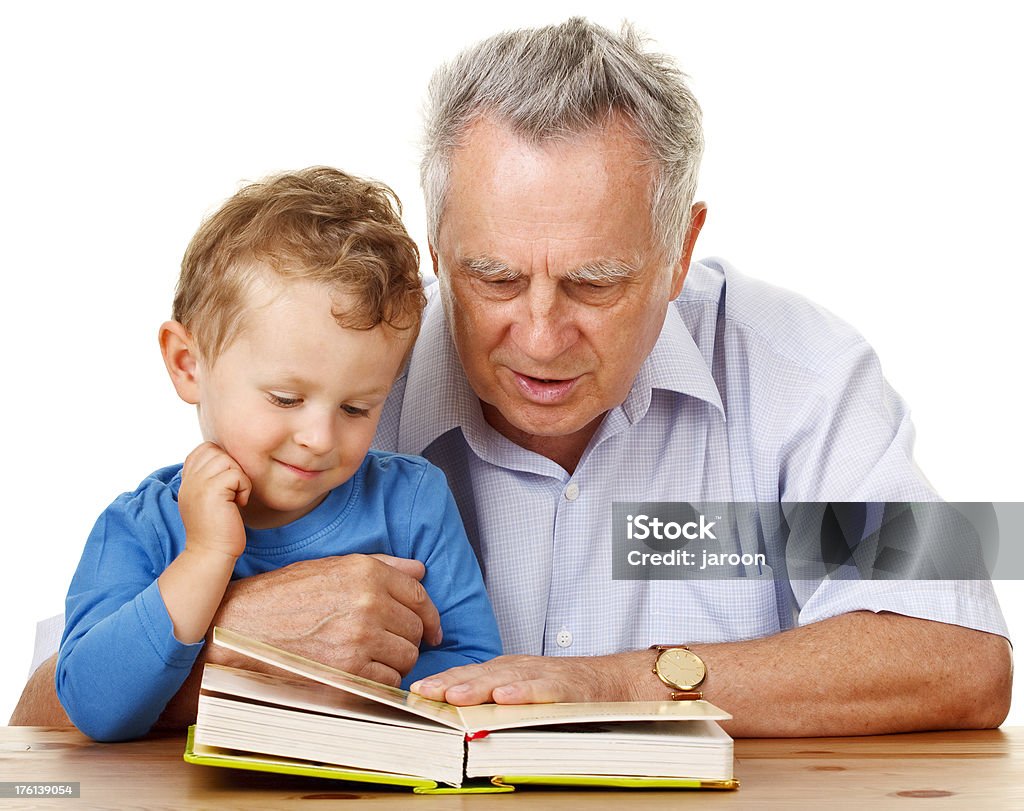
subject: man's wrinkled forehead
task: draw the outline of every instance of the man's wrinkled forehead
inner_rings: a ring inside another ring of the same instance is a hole
[[[574,209],[583,212],[601,204],[603,220],[624,207],[638,205],[649,214],[656,170],[643,143],[634,135],[621,116],[611,118],[603,126],[539,142],[524,137],[497,119],[482,117],[473,122],[452,155],[446,200],[440,221],[439,240],[454,220],[461,234],[488,219],[512,221],[524,213],[540,223],[549,215],[565,219],[561,238],[573,240],[576,231],[592,232],[594,223],[570,216]],[[624,266],[633,266],[644,257],[624,246],[623,252],[593,259],[613,259]],[[653,223],[648,215],[641,236],[654,240]],[[487,259],[486,255],[477,251],[463,254],[465,259]],[[583,275],[595,269],[580,266]],[[558,222],[549,221],[551,228],[561,227]]]

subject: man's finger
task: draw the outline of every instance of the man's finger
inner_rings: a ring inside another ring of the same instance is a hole
[[[425,574],[425,565],[419,560],[397,557],[381,553],[376,553],[369,556],[392,567],[417,580],[421,580]]]
[[[531,704],[540,703],[571,702],[575,698],[569,691],[567,685],[549,678],[539,678],[530,680],[515,682],[494,688],[491,692],[491,699],[498,704]]]
[[[402,677],[399,672],[388,666],[376,661],[371,661],[363,668],[361,673],[357,674],[365,678],[395,687],[399,687]]]
[[[438,610],[428,596],[426,591],[418,579],[406,573],[397,565],[388,564],[393,570],[387,582],[388,593],[396,600],[414,612],[419,618],[422,624],[422,637],[429,645],[438,646],[443,638]],[[393,558],[395,562],[401,559]]]
[[[429,698],[460,705],[471,705],[490,701],[492,691],[498,687],[524,680],[525,674],[511,666],[506,665],[501,661],[506,657],[500,657],[488,663],[468,665],[453,668],[414,683],[411,687],[412,691]]]

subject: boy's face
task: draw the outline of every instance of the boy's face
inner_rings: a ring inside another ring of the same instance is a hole
[[[398,373],[409,342],[382,325],[366,331],[340,327],[332,315],[332,304],[343,308],[347,302],[319,283],[296,280],[282,281],[267,274],[249,295],[242,331],[209,367],[200,360],[197,367],[199,420],[204,439],[219,444],[241,467],[254,485],[248,504],[240,509],[245,524],[254,528],[278,527],[295,520],[313,510],[330,490],[348,480],[361,464],[370,446],[387,394]]]

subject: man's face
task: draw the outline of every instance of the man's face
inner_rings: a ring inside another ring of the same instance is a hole
[[[330,288],[316,282],[273,280],[250,291],[244,329],[210,366],[199,361],[198,388],[199,419],[203,437],[220,445],[240,466],[253,483],[250,501],[240,510],[246,525],[256,528],[279,526],[297,519],[314,509],[329,491],[349,479],[362,463],[372,440],[387,395],[409,344],[382,325],[366,331],[339,327],[332,314],[332,305],[344,305],[344,299],[331,294]]]
[[[432,248],[455,344],[470,383],[481,400],[487,422],[518,444],[539,452],[568,443],[581,451],[607,411],[623,402],[640,367],[658,339],[669,301],[681,290],[686,265],[681,257],[667,260],[652,235],[649,168],[644,165],[645,153],[619,124],[567,141],[532,146],[485,117],[473,125],[453,159],[451,183],[436,245]]]

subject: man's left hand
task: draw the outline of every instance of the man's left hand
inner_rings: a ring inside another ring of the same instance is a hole
[[[456,667],[417,682],[411,686],[412,691],[428,698],[462,706],[492,702],[500,704],[639,700],[650,696],[642,696],[637,676],[650,668],[654,656],[648,650],[628,653],[593,657],[554,657],[515,655],[500,656],[486,663]]]

